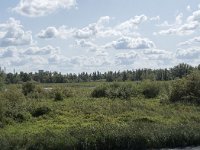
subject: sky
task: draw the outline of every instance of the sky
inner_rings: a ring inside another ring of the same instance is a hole
[[[200,0],[169,0],[165,1],[157,0],[66,0],[1,0],[0,5],[0,66],[6,68],[6,72],[20,71],[31,72],[35,72],[39,70],[54,71],[65,73],[74,73],[100,71],[102,72],[107,71],[129,70],[141,68],[169,68],[183,62],[194,66],[200,64]]]

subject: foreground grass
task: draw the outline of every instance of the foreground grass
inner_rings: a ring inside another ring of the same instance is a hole
[[[130,100],[126,100],[102,98],[91,98],[90,95],[93,86],[91,83],[90,85],[72,86],[71,87],[75,94],[73,97],[67,98],[62,101],[55,101],[48,99],[29,100],[29,104],[32,108],[36,105],[47,106],[51,109],[51,112],[45,115],[38,117],[30,117],[29,120],[22,123],[11,123],[3,128],[0,128],[0,148],[2,149],[135,149],[183,147],[194,145],[200,145],[200,106],[177,103],[161,103],[159,98],[153,99],[146,99],[142,97],[132,98]]]

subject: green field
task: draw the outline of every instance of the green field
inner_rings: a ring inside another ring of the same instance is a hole
[[[140,93],[133,95],[128,99],[103,97],[97,98],[91,96],[92,91],[97,87],[101,85],[108,86],[114,83],[102,83],[96,82],[61,84],[36,84],[37,92],[24,96],[21,91],[21,85],[8,85],[5,87],[6,91],[2,91],[1,99],[9,104],[7,111],[6,117],[2,117],[0,132],[0,146],[1,150],[6,149],[136,149],[159,148],[182,147],[200,145],[200,108],[197,104],[176,102],[172,103],[167,100],[166,95],[168,94],[171,82],[158,82],[160,90],[159,95],[154,98],[146,98]],[[55,100],[54,97],[49,96],[53,89],[64,90],[62,94],[62,99]],[[119,85],[130,85],[135,86],[137,90],[142,83],[130,82],[119,83]],[[13,101],[9,103],[6,99]],[[50,90],[43,90],[50,87]]]

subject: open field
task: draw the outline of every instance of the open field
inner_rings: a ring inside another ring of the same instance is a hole
[[[95,88],[101,84],[105,84],[109,85],[113,83],[106,83],[90,82],[88,83],[58,84],[38,84],[37,86],[41,88],[40,90],[47,87],[51,89],[58,88],[66,90],[71,93],[62,99],[57,101],[50,97],[49,98],[32,95],[27,95],[19,107],[16,103],[10,111],[10,114],[13,110],[18,116],[11,117],[11,115],[3,119],[4,124],[0,130],[0,145],[1,149],[135,149],[158,148],[163,148],[182,147],[200,145],[200,107],[196,104],[172,103],[166,101],[164,97],[167,92],[169,82],[159,82],[162,88],[158,96],[154,98],[146,98],[142,95],[133,96],[129,99],[113,98],[104,97],[98,98],[91,97],[91,93]],[[15,97],[23,97],[19,93],[22,85],[10,85],[6,87],[8,91],[15,89],[16,90],[11,92],[17,96]],[[136,85],[141,83],[126,82],[118,84],[122,85],[131,84]]]

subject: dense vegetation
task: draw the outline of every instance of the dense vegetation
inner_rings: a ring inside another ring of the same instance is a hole
[[[43,84],[32,81],[19,84],[4,84],[3,77],[0,81],[0,149],[4,150],[21,149],[27,149],[31,150],[42,149],[108,149],[138,149],[183,147],[200,145],[200,71],[193,68],[190,72],[176,79],[168,81],[156,81],[151,79],[134,82],[130,81],[122,82],[91,82],[75,83],[53,84]]]
[[[70,73],[65,75],[60,74],[62,73],[45,71],[42,70],[38,72],[34,73],[27,73],[23,72],[17,73],[9,73],[5,74],[3,70],[0,69],[0,75],[4,78],[6,83],[10,84],[11,83],[20,83],[30,81],[34,81],[42,83],[69,83],[80,82],[101,81],[105,81],[109,82],[116,81],[140,81],[150,79],[148,80],[166,81],[173,80],[176,78],[181,78],[189,74],[193,71],[196,70],[200,70],[200,65],[196,66],[198,67],[193,67],[187,64],[182,63],[172,68],[168,69],[154,69],[156,70],[148,69],[141,69],[122,71],[114,71],[116,72],[111,71],[103,73],[99,72],[99,71],[91,73],[84,72],[79,74],[74,74]]]

